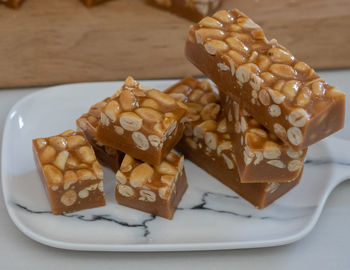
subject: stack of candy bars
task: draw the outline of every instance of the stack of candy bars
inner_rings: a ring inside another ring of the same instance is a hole
[[[200,81],[191,77],[185,78],[163,92],[142,86],[131,77],[127,78],[122,87],[113,95],[95,104],[76,121],[78,131],[69,130],[57,136],[32,140],[35,158],[54,213],[61,214],[104,205],[103,174],[98,161],[116,173],[115,197],[119,204],[171,219],[188,185],[184,168],[184,156],[259,209],[263,209],[299,183],[308,146],[343,128],[345,111],[345,94],[325,82],[306,64],[295,59],[288,51],[274,40],[268,41],[261,28],[238,10],[216,12],[212,17],[206,17],[190,28],[185,50],[187,58],[217,85],[218,93],[212,89],[211,84],[205,80]],[[174,148],[185,156],[171,152]]]
[[[303,168],[303,163],[308,147],[342,128],[344,124],[345,110],[345,94],[334,87],[329,85],[321,78],[306,63],[299,61],[285,48],[275,40],[267,40],[262,28],[238,10],[217,11],[212,17],[205,17],[198,23],[190,27],[185,49],[186,58],[217,85],[219,92],[219,100],[210,118],[202,115],[205,108],[199,100],[198,112],[202,112],[186,128],[185,137],[177,147],[191,160],[259,208],[263,208],[285,193],[299,182]],[[198,100],[190,97],[199,95],[209,90],[199,87],[193,79],[188,79],[167,90],[180,98],[198,105]],[[212,160],[212,167],[207,165]]]

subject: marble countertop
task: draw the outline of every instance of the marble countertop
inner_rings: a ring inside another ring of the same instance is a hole
[[[212,269],[216,267],[227,269],[283,269],[350,269],[350,260],[349,256],[350,248],[350,206],[350,181],[346,181],[337,186],[328,199],[320,218],[314,229],[304,238],[295,243],[279,247],[239,250],[188,252],[140,253],[94,252],[84,252],[61,250],[45,246],[30,239],[19,231],[10,219],[3,203],[0,205],[0,213],[2,217],[0,221],[0,269],[43,269],[47,267],[51,269],[109,269],[113,268],[124,269],[152,269],[156,268],[175,269],[179,268],[204,269]],[[2,130],[8,112],[14,103],[22,97],[41,88],[30,88],[24,89],[0,90],[0,126]],[[347,84],[350,73],[350,69],[338,71],[320,72],[321,76],[325,78],[331,83],[350,94]],[[343,151],[348,151],[350,156],[350,148]],[[0,196],[3,201],[2,191]]]

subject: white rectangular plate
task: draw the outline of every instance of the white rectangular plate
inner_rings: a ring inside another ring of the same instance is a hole
[[[65,249],[107,251],[173,251],[230,249],[274,246],[290,243],[303,237],[311,230],[317,221],[328,195],[337,184],[350,177],[350,158],[349,154],[350,143],[343,139],[333,136],[313,146],[309,150],[301,183],[294,189],[264,210],[258,210],[189,161],[185,162],[186,173],[188,177],[189,187],[172,221],[118,205],[114,198],[115,179],[112,172],[106,168],[104,182],[107,200],[107,206],[59,216],[52,216],[44,189],[42,185],[33,160],[31,140],[37,137],[45,137],[57,134],[67,129],[75,128],[75,119],[87,111],[91,105],[114,93],[123,82],[107,82],[105,83],[89,83],[58,86],[36,92],[23,98],[11,109],[5,125],[2,148],[1,178],[5,201],[8,212],[16,226],[30,238],[47,245]],[[176,82],[171,80],[161,81],[154,80],[141,82],[147,86],[164,89]]]

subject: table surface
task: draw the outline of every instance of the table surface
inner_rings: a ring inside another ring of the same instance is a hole
[[[279,247],[239,250],[188,252],[144,253],[88,252],[61,250],[45,246],[30,239],[19,231],[9,218],[4,203],[0,204],[0,251],[0,269],[85,269],[110,269],[114,268],[123,269],[152,269],[156,268],[173,269],[212,269],[217,266],[223,269],[266,269],[272,270],[277,269],[281,270],[292,269],[350,269],[350,195],[350,181],[345,181],[336,188],[329,197],[322,214],[314,229],[304,238],[295,243]],[[4,125],[7,114],[14,103],[24,96],[42,88],[22,88],[14,90],[0,89],[0,130],[3,130]],[[347,82],[350,77],[350,70],[337,70],[318,73],[329,82],[350,94],[350,89],[347,89]],[[1,191],[0,199],[3,203],[3,197]],[[348,151],[350,156],[350,148],[343,151]]]

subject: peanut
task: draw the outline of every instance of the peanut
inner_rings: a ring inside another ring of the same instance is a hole
[[[134,190],[129,186],[122,184],[118,184],[117,187],[117,189],[119,193],[120,194],[125,197],[130,197],[134,196]]]
[[[61,171],[54,166],[49,164],[43,167],[43,171],[46,178],[50,184],[54,185],[58,185],[62,183],[63,179],[63,175]]]
[[[68,158],[69,154],[69,152],[65,150],[63,151],[61,151],[57,156],[53,164],[58,168],[63,171],[65,168],[66,162]]]
[[[155,202],[156,200],[156,196],[154,192],[147,190],[142,190],[141,189],[140,194],[139,200],[147,202]]]
[[[84,137],[80,135],[74,135],[66,138],[68,148],[71,149],[75,148],[84,144],[85,144],[86,141]]]
[[[148,122],[159,122],[162,120],[163,116],[161,113],[151,108],[139,108],[135,110],[135,111],[139,117],[140,117],[144,120]]]
[[[82,161],[87,163],[91,163],[96,160],[96,158],[94,152],[92,148],[88,146],[83,146],[78,149],[78,153]]]
[[[141,163],[133,169],[130,175],[130,184],[132,187],[139,188],[143,186],[148,182],[151,182],[154,172],[153,168],[149,165],[146,163]]]
[[[136,145],[140,150],[147,151],[145,150],[149,149],[149,143],[147,139],[143,133],[139,132],[133,132],[132,134],[132,138]]]
[[[142,126],[142,118],[133,112],[125,112],[121,114],[119,120],[121,126],[126,130],[131,131],[135,131],[139,130]]]
[[[74,204],[76,201],[77,197],[77,193],[73,190],[69,190],[65,192],[62,196],[60,200],[62,204],[66,206],[70,206]]]
[[[147,96],[166,106],[172,106],[176,104],[174,99],[170,96],[169,95],[158,90],[151,90],[147,91]]]
[[[156,169],[160,174],[167,175],[176,175],[178,172],[177,168],[172,165],[169,163],[165,161],[162,161],[161,164],[156,167]]]
[[[213,28],[222,28],[223,25],[217,20],[213,18],[210,17],[206,17],[204,18],[198,23],[200,27]]]
[[[49,145],[45,147],[43,151],[39,154],[41,162],[45,164],[50,162],[54,159],[56,155],[56,151],[55,148],[50,145]]]

